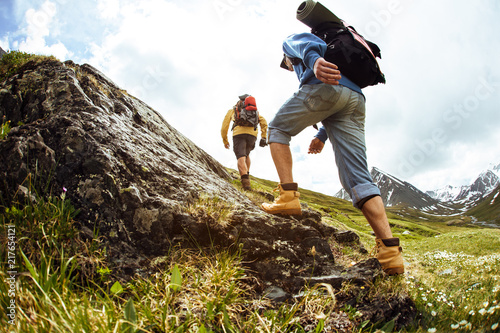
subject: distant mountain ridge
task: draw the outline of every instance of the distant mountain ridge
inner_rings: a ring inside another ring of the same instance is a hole
[[[381,192],[381,195],[386,206],[406,205],[413,208],[420,209],[428,209],[439,203],[439,201],[433,198],[406,181],[403,181],[375,167],[371,171],[371,175],[374,181],[378,186]]]
[[[386,207],[398,206],[398,205],[416,209],[435,214],[452,215],[466,212],[479,205],[488,199],[491,203],[490,206],[486,205],[484,209],[488,210],[488,207],[499,202],[498,193],[500,193],[500,164],[489,167],[479,175],[470,185],[458,186],[453,186],[449,185],[437,190],[423,192],[411,184],[387,173],[375,167],[372,168],[371,173],[374,182],[380,189],[382,198]],[[343,189],[335,194],[335,197],[350,200],[349,195]],[[494,218],[500,221],[500,216]]]
[[[480,201],[492,193],[500,184],[500,164],[488,169],[482,172],[471,185],[456,186],[456,187],[448,185],[440,189],[432,191],[427,191],[426,193],[433,198],[445,202],[459,204],[469,208],[475,206]]]
[[[439,204],[439,200],[434,199],[429,195],[420,190],[411,184],[387,173],[375,167],[373,167],[371,171],[371,175],[375,184],[379,187],[384,204],[388,207],[400,205],[408,206],[415,209],[432,210]],[[342,188],[335,196],[343,199],[350,200],[349,194]]]

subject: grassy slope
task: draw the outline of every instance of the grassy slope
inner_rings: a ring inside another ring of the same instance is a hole
[[[500,230],[471,226],[452,226],[445,222],[461,217],[448,217],[434,216],[400,207],[391,207],[387,212],[394,236],[400,238],[403,246],[406,269],[406,282],[409,293],[416,302],[421,318],[419,324],[406,331],[428,332],[467,331],[487,332],[499,329],[500,315],[500,252]],[[373,238],[372,231],[366,220],[359,211],[353,208],[351,203],[345,200],[306,190],[300,189],[301,201],[318,210],[329,213],[331,219],[324,220],[338,228],[352,230],[358,234],[367,249],[373,247]],[[277,184],[253,177],[253,186],[268,191]]]
[[[467,212],[467,214],[473,215],[481,221],[493,221],[492,223],[500,224],[500,198],[495,198],[495,197],[500,191],[500,186],[494,191],[478,205]],[[497,200],[493,200],[494,198]]]

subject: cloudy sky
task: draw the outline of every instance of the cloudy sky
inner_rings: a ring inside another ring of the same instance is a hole
[[[102,71],[117,84],[155,109],[173,126],[226,166],[237,168],[233,151],[224,149],[220,134],[221,120],[240,94],[249,93],[255,96],[261,113],[269,122],[280,106],[299,88],[296,76],[279,68],[282,55],[281,42],[289,34],[308,31],[307,27],[295,19],[295,11],[302,1],[278,0],[141,0],[0,0],[0,46],[5,50],[19,50],[31,53],[53,55],[63,61],[70,59],[79,64],[88,63]],[[500,44],[498,36],[500,29],[500,2],[496,0],[420,0],[362,0],[354,1],[324,0],[320,2],[356,28],[366,38],[377,43],[382,51],[381,66],[388,84],[364,89],[367,100],[366,134],[369,164],[409,182],[423,190],[432,190],[448,185],[468,185],[492,163],[500,164]],[[316,130],[310,127],[292,140],[295,180],[302,187],[334,195],[340,188],[333,153],[329,144],[320,155],[307,155],[307,147]],[[278,181],[268,148],[257,147],[251,155],[253,162],[250,172],[255,176]]]

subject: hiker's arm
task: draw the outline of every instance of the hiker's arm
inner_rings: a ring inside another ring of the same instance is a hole
[[[318,131],[317,133],[311,142],[309,148],[308,153],[311,154],[316,154],[321,152],[328,137],[325,128],[322,126]]]
[[[262,117],[259,113],[259,123],[261,130],[261,139],[259,143],[260,148],[261,147],[263,147],[267,146],[267,129],[268,127],[267,122],[264,117]]]
[[[261,130],[261,137],[265,139],[267,138],[267,132],[268,126],[267,122],[263,116],[259,115],[259,123]]]
[[[315,137],[311,142],[309,147],[308,154],[317,154],[321,152],[325,144],[319,139]]]
[[[310,33],[303,33],[299,34],[295,34],[290,36],[284,41],[283,46],[283,50],[286,55],[291,58],[301,58],[307,68],[313,69],[315,63],[318,58],[323,57],[326,51],[327,47],[326,43],[318,37]]]
[[[315,138],[318,138],[321,142],[325,143],[328,139],[328,136],[325,128],[322,126],[318,131],[315,136]]]
[[[229,150],[230,146],[227,135],[228,134],[229,126],[231,121],[232,115],[233,109],[229,110],[224,119],[222,125],[221,130],[221,134],[225,148]]]
[[[283,51],[288,57],[301,59],[307,68],[311,69],[319,80],[327,84],[338,85],[338,81],[341,77],[340,72],[335,64],[326,61],[323,57],[327,49],[326,43],[318,37],[310,33],[302,33],[289,36],[283,43]]]
[[[314,73],[317,78],[324,83],[332,85],[338,85],[341,77],[340,72],[335,64],[328,62],[324,58],[320,57],[316,61],[313,68]]]

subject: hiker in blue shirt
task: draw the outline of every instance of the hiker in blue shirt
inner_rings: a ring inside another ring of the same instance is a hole
[[[272,203],[262,203],[263,211],[273,214],[300,215],[301,211],[298,188],[298,184],[294,182],[292,171],[292,157],[289,145],[292,137],[298,134],[307,127],[320,122],[324,125],[321,131],[322,138],[326,140],[325,134],[331,141],[342,186],[350,194],[354,206],[362,211],[374,231],[379,252],[377,258],[386,272],[390,274],[400,274],[404,272],[402,256],[398,238],[393,238],[379,190],[373,182],[367,166],[364,129],[365,115],[365,98],[360,88],[340,72],[335,64],[326,61],[323,57],[327,48],[326,42],[311,33],[302,33],[289,36],[283,43],[284,58],[281,66],[295,72],[300,82],[299,89],[293,96],[284,103],[268,126],[268,141],[273,159],[280,179],[278,198]],[[321,152],[323,141],[318,142],[309,149],[311,153]]]

